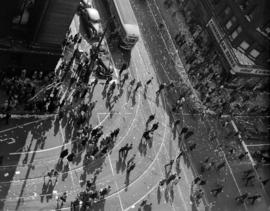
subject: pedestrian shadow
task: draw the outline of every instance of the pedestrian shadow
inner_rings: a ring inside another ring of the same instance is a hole
[[[150,137],[150,138],[146,140],[147,142],[147,144],[151,150],[153,143],[153,136]]]
[[[175,168],[177,175],[180,175],[181,171],[180,164],[180,159],[179,159],[177,160],[176,161],[176,167]]]
[[[173,185],[171,185],[169,189],[170,189],[169,192],[172,203],[174,200],[174,192]]]
[[[160,188],[160,186],[158,186],[157,191],[157,200],[158,204],[160,204],[162,196]]]
[[[68,121],[68,119],[67,115],[63,115],[63,117],[61,123],[61,127],[64,128]],[[60,124],[60,123],[59,122],[59,124]]]
[[[37,143],[40,149],[44,149],[46,138],[44,137],[40,137],[40,139],[38,139]]]
[[[174,141],[176,137],[177,127],[176,125],[175,128],[174,126],[172,130],[173,136]]]
[[[134,92],[132,96],[132,107],[136,105],[136,93]]]
[[[54,128],[54,135],[55,137],[58,132],[59,132],[60,122],[59,118],[56,116],[55,115]]]
[[[102,99],[105,99],[107,95],[107,87],[109,86],[104,85],[103,89],[101,95],[102,93]]]
[[[51,200],[53,197],[53,191],[56,185],[56,181],[57,183],[56,179],[53,184],[51,179],[50,179],[47,184],[46,187],[46,194],[45,192],[46,197],[46,201],[48,204],[49,200]]]
[[[62,175],[62,181],[66,181],[64,180],[68,177],[69,167],[68,161],[67,163],[64,167]]]
[[[72,136],[72,129],[73,129],[70,121],[66,126],[65,129],[65,138],[64,142],[67,143],[68,141],[68,139],[69,141]]]
[[[193,196],[192,195],[191,193],[190,196],[190,202],[192,205],[191,209],[192,207],[192,211],[198,211],[198,209],[197,209],[195,201]]]
[[[120,169],[122,173],[124,171],[126,167],[126,163],[124,159],[119,158],[117,162],[116,163],[116,170],[118,174],[120,171]]]
[[[125,191],[127,192],[130,181],[130,177],[129,179],[130,175],[130,174],[127,170],[126,174],[125,183],[124,181],[125,187]]]
[[[130,98],[132,90],[133,89],[128,87],[127,89],[126,96],[126,102],[128,102]]]
[[[146,156],[147,151],[147,147],[146,143],[142,140],[141,140],[138,146],[138,149],[140,153],[140,155]]]
[[[34,136],[33,136],[29,145],[28,144],[27,153],[26,152],[25,156],[22,162],[23,164],[27,164],[29,155],[29,153],[28,153],[31,149],[32,143],[33,145]]]
[[[47,185],[45,181],[45,177],[44,176],[44,180],[41,193],[40,196],[40,202],[43,203],[44,199],[45,194],[46,196],[47,190]]]
[[[125,90],[121,87],[119,91],[118,98],[119,98],[123,95],[124,91]]]
[[[90,209],[86,209],[86,210],[97,211],[104,211],[105,204],[106,200],[105,199],[101,199],[103,200],[99,200],[98,202],[93,203]],[[84,209],[79,209],[82,210]]]
[[[152,211],[152,202],[151,204],[147,204],[143,207],[143,211]]]
[[[73,164],[78,165],[82,160],[82,153],[80,152],[78,153],[77,154],[76,152],[75,157],[72,162]]]
[[[55,170],[59,172],[61,172],[63,169],[63,160],[59,158],[59,159],[56,165],[55,166]]]
[[[86,180],[87,176],[85,169],[83,169],[83,172],[80,176],[80,186],[82,187],[86,184]]]
[[[169,194],[168,187],[166,187],[164,193],[164,197],[167,204],[169,201]]]
[[[156,102],[157,107],[159,107],[159,102],[160,104],[159,97],[160,96],[156,96],[155,102]]]

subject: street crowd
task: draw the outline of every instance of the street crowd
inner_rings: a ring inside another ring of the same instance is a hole
[[[93,127],[89,122],[92,112],[98,101],[91,101],[95,88],[100,80],[100,73],[105,79],[102,95],[106,102],[106,106],[111,112],[114,105],[123,94],[123,87],[130,77],[127,71],[128,65],[124,63],[119,71],[119,84],[112,78],[112,70],[103,66],[100,57],[100,45],[93,45],[89,52],[82,52],[78,49],[83,37],[79,34],[71,35],[69,31],[63,45],[63,57],[55,73],[44,76],[42,72],[34,72],[30,79],[24,69],[20,76],[1,76],[0,85],[4,88],[9,100],[4,104],[3,111],[8,113],[22,102],[30,102],[25,104],[24,110],[43,112],[57,112],[57,117],[59,121],[66,119],[66,125],[70,124],[76,129],[73,137],[74,143],[71,151],[63,149],[59,155],[59,159],[54,169],[50,170],[44,177],[44,186],[41,196],[52,196],[52,191],[55,186],[59,175],[65,176],[69,169],[69,164],[73,162],[85,152],[83,163],[85,168],[96,160],[101,159],[112,150],[120,132],[120,127],[104,135],[103,126]],[[243,109],[244,104],[253,99],[249,93],[255,95],[266,87],[255,85],[251,87],[234,87],[230,89],[233,84],[233,80],[229,83],[224,84],[221,68],[217,56],[206,58],[209,52],[203,47],[195,43],[187,47],[195,50],[191,54],[187,53],[186,62],[190,64],[189,75],[194,86],[199,92],[203,102],[207,107],[221,114],[227,113],[240,114],[244,112],[251,112],[250,108]],[[197,132],[186,126],[180,127],[180,120],[176,119],[173,124],[174,129],[179,128],[179,152],[177,156],[164,166],[166,175],[159,181],[158,190],[165,190],[171,200],[173,199],[173,188],[181,178],[181,172],[180,161],[181,157],[188,157],[189,153],[196,151],[197,143],[188,142],[187,148],[181,146],[183,142],[190,139]],[[96,169],[91,179],[85,181],[85,189],[81,191],[71,205],[74,209],[79,206],[85,209],[91,208],[93,204],[105,199],[111,190],[110,185],[97,189],[96,181],[100,170]],[[201,164],[201,170],[192,183],[192,201],[198,205],[204,197],[203,186],[208,184],[203,175],[208,171],[219,171],[227,165],[225,161],[217,163],[208,156]],[[151,114],[145,123],[145,129],[142,134],[139,150],[145,155],[147,146],[151,147],[154,132],[158,130],[159,122],[155,119],[155,114]],[[130,174],[136,168],[135,155],[128,156],[130,150],[134,147],[132,143],[128,143],[119,149],[119,162],[125,164],[126,178],[125,184],[128,188]],[[136,102],[136,94],[141,88],[145,98],[154,77],[143,83],[132,78],[127,86],[127,96],[132,98],[133,106]],[[248,203],[252,205],[262,197],[260,194],[252,194],[244,193],[234,198],[238,204]],[[247,186],[253,184],[256,178],[254,169],[243,170],[243,184]],[[188,91],[179,96],[172,108],[172,112],[180,111],[189,95]],[[164,92],[175,89],[175,83],[161,83],[156,91],[156,99]],[[67,201],[68,193],[64,192],[58,197],[57,209],[61,209]],[[224,185],[219,183],[216,187],[212,187],[211,194],[216,197],[223,192]],[[241,160],[248,155],[244,152],[238,154],[231,148],[225,153],[237,154],[237,159]],[[45,84],[43,91],[39,93],[33,81],[37,81]],[[185,46],[184,35],[180,35],[175,38],[180,46]],[[236,102],[239,98],[238,94],[240,90],[244,93],[241,98],[241,102]],[[265,186],[270,179],[261,179],[261,184]],[[148,206],[147,200],[143,200],[140,206]],[[216,139],[216,134],[212,131],[211,139]],[[68,60],[66,54],[71,54]],[[91,82],[88,78],[94,78]],[[259,107],[255,112],[259,112]],[[55,178],[54,183],[51,181]],[[197,58],[201,58],[200,62]],[[263,108],[260,108],[263,113]]]
[[[38,92],[51,83],[54,79],[54,74],[53,72],[45,74],[41,71],[29,71],[25,69],[20,70],[13,68],[9,70],[4,70],[0,72],[0,88],[1,92],[0,111],[1,113],[7,115],[5,116],[7,124],[11,113],[51,113],[56,110],[57,104],[57,98],[51,94],[51,89],[44,89],[42,98],[36,99],[34,101],[30,100],[35,97]]]
[[[174,40],[182,54],[187,67],[189,78],[193,86],[197,91],[204,105],[217,113],[221,113],[237,115],[260,115],[269,114],[269,108],[268,103],[269,97],[269,78],[265,77],[242,77],[233,76],[226,71],[221,63],[221,59],[214,49],[213,41],[200,25],[193,14],[189,11],[184,10],[185,1],[182,1],[180,8],[182,14],[185,18],[187,31],[182,31],[175,35]],[[168,6],[172,5],[172,1],[164,1],[167,2],[171,2]]]

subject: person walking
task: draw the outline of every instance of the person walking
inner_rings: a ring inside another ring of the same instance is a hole
[[[72,162],[74,160],[75,154],[73,152],[71,153],[67,156],[67,160],[70,162]]]
[[[143,200],[140,205],[140,207],[144,207],[147,203],[147,200]]]
[[[159,125],[159,122],[156,122],[156,124],[155,122],[150,130],[150,132],[153,132],[158,129]]]
[[[176,156],[176,160],[180,160],[181,156],[185,155],[184,154],[184,151],[180,151],[177,157]]]
[[[241,153],[238,157],[238,158],[240,161],[244,159],[243,158],[249,153],[247,152],[243,152],[245,153]]]
[[[270,178],[266,179],[261,181],[263,185],[263,186],[267,186],[266,185],[270,180]]]
[[[159,88],[156,92],[156,97],[158,97],[162,90],[166,87],[166,83],[163,83],[159,85]]]
[[[180,133],[180,137],[183,133],[184,134],[188,132],[188,128],[187,127],[183,127]]]
[[[123,156],[125,160],[127,156],[129,151],[133,148],[133,144],[131,142],[131,144],[126,146],[124,149]]]
[[[123,79],[121,79],[120,83],[120,87],[123,87],[125,83],[128,79],[129,78],[129,74],[127,73],[125,73],[123,77]]]
[[[254,172],[253,168],[243,171],[244,177],[248,177],[250,174]]]
[[[136,80],[134,79],[132,80],[131,80],[129,84],[130,84],[131,87],[135,84]]]
[[[174,162],[173,158],[171,161],[170,159],[170,162],[164,165],[165,171],[167,176],[168,175],[169,175],[172,169],[172,167]],[[169,166],[169,171],[168,169]]]
[[[167,178],[166,183],[167,185],[171,183],[170,182],[176,179],[177,178],[177,174],[175,173],[176,174],[172,174]],[[179,180],[181,178],[180,176]]]
[[[142,85],[141,81],[138,81],[134,90],[134,93],[138,92],[137,91]]]
[[[61,203],[60,207],[61,209],[66,201],[67,197],[67,192],[64,192],[60,198],[59,198],[61,201]]]
[[[201,175],[197,176],[195,179],[194,177],[193,184],[197,184],[200,180],[201,182]]]
[[[149,140],[151,138],[150,135],[150,131],[144,131],[143,136],[142,137],[147,140]]]
[[[240,204],[243,204],[246,199],[247,199],[248,195],[248,193],[245,193],[239,196],[235,197],[236,202]]]
[[[60,163],[63,159],[63,158],[67,156],[68,154],[68,149],[63,150],[60,154]]]
[[[216,170],[218,171],[222,168],[225,167],[226,164],[224,160],[223,162],[222,162],[216,166]]]
[[[112,138],[116,138],[118,135],[120,131],[120,128],[115,129],[112,133],[112,137],[111,135]]]
[[[260,194],[258,194],[251,196],[247,197],[247,200],[251,202],[249,203],[252,205],[254,205],[255,201],[262,197]]]
[[[210,191],[211,194],[215,197],[217,197],[219,193],[220,194],[222,191],[223,193],[223,186],[221,186],[216,188],[215,188]]]
[[[251,180],[255,179],[255,176],[254,175],[250,175],[250,176],[243,178],[246,180],[245,185],[246,186],[251,182],[253,181]]]
[[[152,83],[153,77],[152,77],[147,81],[146,82],[144,88],[144,96],[146,99],[146,96],[149,84]]]
[[[173,126],[174,124],[174,128],[175,128],[181,123],[181,119],[177,119],[176,121],[175,119]]]
[[[155,119],[155,114],[151,114],[148,118],[146,122],[146,126],[148,126],[149,123]]]
[[[189,148],[189,149],[191,152],[196,148],[197,144],[195,143],[194,143],[190,145]]]
[[[136,154],[132,154],[134,155],[128,160],[127,165],[128,167],[133,161],[134,163],[134,160],[136,156]]]
[[[127,174],[128,174],[135,168],[136,164],[132,161],[132,162],[128,164],[130,165],[127,165]]]
[[[124,156],[124,152],[127,147],[128,147],[128,142],[127,144],[119,149],[119,158],[123,158]]]
[[[173,84],[175,83],[171,82],[170,83],[167,87],[168,92],[169,91],[176,86]]]
[[[119,71],[119,78],[121,78],[121,76],[123,72],[123,71],[127,69],[127,64],[125,63],[123,63]]]
[[[147,79],[145,86],[148,87],[150,83],[151,85],[153,78],[152,76],[148,81]]]

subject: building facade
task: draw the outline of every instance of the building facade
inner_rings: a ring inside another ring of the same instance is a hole
[[[61,45],[67,32],[80,0],[14,0],[12,1],[6,1],[0,8],[0,68],[9,68],[7,67],[33,69],[38,68],[49,69],[54,68],[58,59],[61,54]]]
[[[215,40],[227,62],[228,69],[234,74],[265,75],[270,75],[270,61],[269,57],[270,47],[270,18],[269,14],[270,8],[270,1],[266,0],[257,1],[251,0],[192,0],[188,1],[185,1],[185,9],[192,12],[194,18],[198,17],[197,21],[208,30]]]

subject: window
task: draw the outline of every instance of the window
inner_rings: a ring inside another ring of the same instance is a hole
[[[231,37],[230,35],[231,40],[234,40],[242,31],[242,27],[240,26],[238,26],[237,29],[232,32]]]
[[[259,56],[260,52],[258,50],[254,49],[253,48],[250,52],[250,54],[253,58],[257,58]]]
[[[269,21],[263,25],[262,29],[269,37],[270,33],[270,21]]]
[[[238,4],[241,4],[239,6],[242,11],[246,10],[250,4],[249,0],[246,0],[244,1]]]
[[[265,30],[267,34],[270,34],[270,27],[266,27]]]
[[[249,18],[247,18],[250,22],[254,17],[254,15],[256,10],[256,6],[255,6],[247,13],[247,17]]]
[[[231,8],[227,6],[225,9],[224,13],[227,15],[229,15],[231,11]]]
[[[30,10],[34,7],[35,1],[36,0],[23,0],[25,1],[20,1],[17,11],[15,14],[15,15],[12,20],[13,24],[26,25],[29,21],[30,15]]]
[[[231,28],[236,21],[236,17],[234,15],[226,24],[226,28],[229,29]]]
[[[231,28],[232,24],[233,23],[229,20],[226,24],[226,28],[229,29]]]
[[[250,45],[245,41],[242,41],[240,45],[240,48],[244,50],[247,50],[248,49]]]

